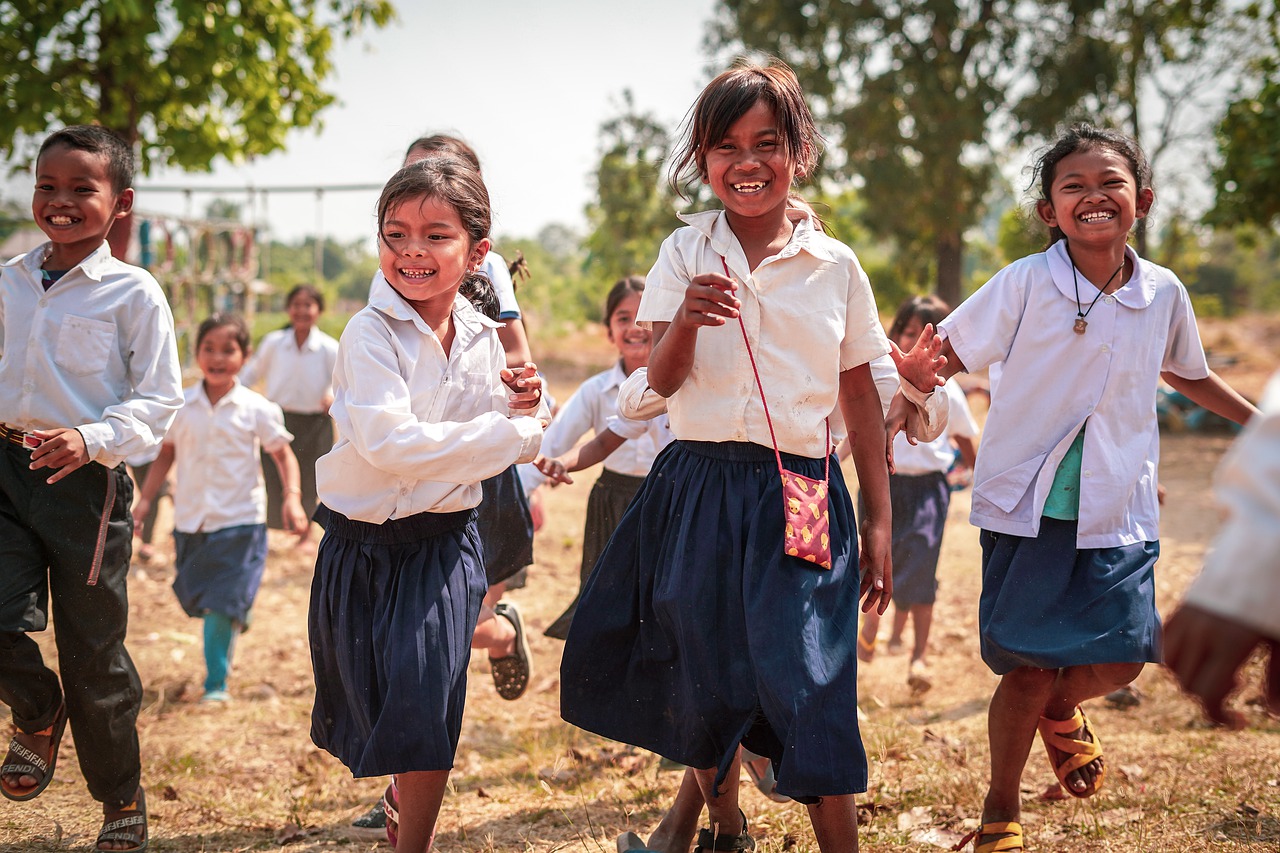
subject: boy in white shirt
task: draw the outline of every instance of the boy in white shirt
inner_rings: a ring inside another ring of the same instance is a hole
[[[53,778],[61,735],[69,719],[75,724],[79,759],[91,796],[103,803],[104,821],[98,849],[135,850],[146,846],[147,832],[136,723],[141,697],[141,682],[124,646],[128,612],[126,581],[131,551],[131,485],[122,460],[159,443],[183,400],[172,316],[160,286],[147,272],[112,258],[105,238],[113,223],[132,210],[134,159],[128,144],[102,127],[76,126],[49,135],[39,151],[32,208],[35,221],[51,242],[5,264],[0,272],[0,474],[0,542],[4,542],[4,571],[0,573],[0,699],[12,709],[16,733],[0,773],[0,794],[21,802],[38,796]],[[61,677],[44,664],[38,645],[27,634],[46,629],[50,605],[55,613]]]

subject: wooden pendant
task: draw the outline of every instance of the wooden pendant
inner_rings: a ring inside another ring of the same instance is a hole
[[[1082,317],[1077,317],[1074,323],[1073,328],[1074,332],[1079,335],[1083,335],[1085,333],[1087,326],[1087,321]]]

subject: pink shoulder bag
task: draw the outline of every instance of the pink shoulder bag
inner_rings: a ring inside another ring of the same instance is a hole
[[[783,466],[761,380],[742,318],[739,313],[739,324],[759,391],[775,454],[776,463],[781,477],[785,526],[783,549],[786,554],[806,561],[824,569],[830,569],[832,565],[830,537],[828,490],[830,454],[830,426],[826,420],[825,459],[823,480],[818,481],[788,470]],[[722,257],[725,275],[731,277],[726,260]]]

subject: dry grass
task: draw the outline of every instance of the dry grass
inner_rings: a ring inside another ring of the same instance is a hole
[[[353,780],[343,766],[311,745],[308,736],[312,686],[305,630],[311,566],[275,538],[253,626],[240,643],[231,687],[238,699],[224,708],[194,704],[203,673],[197,623],[183,616],[171,592],[172,563],[136,567],[131,589],[130,648],[148,690],[140,726],[154,850],[175,852],[264,850],[364,851],[379,845],[350,837],[346,826],[381,794],[380,780]],[[557,671],[561,644],[539,634],[574,594],[582,515],[592,475],[547,495],[548,521],[537,540],[537,561],[529,587],[513,594],[530,622],[536,669],[530,693],[515,703],[496,698],[483,659],[473,661],[467,719],[437,838],[439,850],[477,852],[518,850],[609,853],[622,830],[650,831],[674,793],[680,774],[660,771],[656,757],[574,730],[559,720]],[[1139,708],[1122,712],[1095,701],[1090,711],[1109,753],[1111,774],[1105,791],[1089,801],[1043,802],[1037,796],[1054,778],[1037,743],[1024,777],[1028,841],[1030,850],[1115,851],[1280,850],[1280,724],[1247,705],[1251,729],[1233,734],[1210,729],[1160,670],[1150,667],[1138,682],[1146,698]],[[861,672],[863,731],[871,761],[871,790],[862,798],[865,850],[937,850],[976,823],[986,776],[985,707],[996,680],[979,660],[974,634],[979,580],[977,534],[967,523],[967,492],[954,501],[940,570],[942,585],[933,638],[934,690],[914,702],[905,684],[906,658],[881,655]],[[1159,571],[1161,609],[1168,610],[1199,566],[1218,519],[1207,483],[1228,436],[1173,435],[1165,439],[1161,477],[1168,488]],[[89,847],[100,818],[84,787],[68,738],[53,785],[34,803],[0,805],[0,850],[51,851]],[[762,850],[817,851],[803,808],[766,802],[744,781],[743,804]],[[1276,357],[1242,359],[1224,374],[1255,395]],[[1207,328],[1206,340],[1223,347],[1227,337],[1247,352],[1242,335],[1276,338],[1274,323],[1262,331]],[[581,365],[565,366],[559,394],[583,376]],[[1256,663],[1242,700],[1258,692]]]

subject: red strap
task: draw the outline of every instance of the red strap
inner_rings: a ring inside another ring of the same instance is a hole
[[[744,341],[760,395],[780,475],[786,475],[782,462],[766,400],[764,391],[754,356],[740,311],[738,318]],[[826,429],[824,460],[824,482],[829,480],[830,436],[829,419],[825,419]],[[726,259],[722,256],[722,263],[726,277],[732,278]]]

